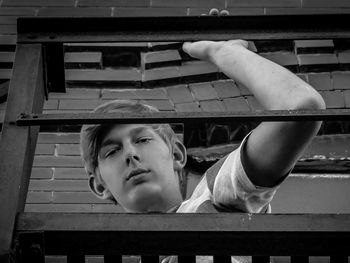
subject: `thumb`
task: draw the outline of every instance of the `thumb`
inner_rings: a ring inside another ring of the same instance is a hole
[[[190,42],[184,42],[182,48],[184,52],[189,53],[190,47],[192,43]]]

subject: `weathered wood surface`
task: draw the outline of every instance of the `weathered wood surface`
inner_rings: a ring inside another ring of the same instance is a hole
[[[2,211],[0,215],[0,258],[6,257],[10,253],[16,213],[24,210],[25,201],[29,182],[31,168],[32,166],[39,127],[19,127],[14,124],[18,114],[22,112],[33,113],[39,113],[42,109],[44,97],[43,68],[42,63],[41,45],[34,44],[28,45],[18,45],[16,55],[13,76],[10,85],[7,103],[7,108],[5,116],[0,144],[0,206]]]
[[[329,14],[327,15],[304,15],[266,16],[262,15],[252,16],[237,16],[215,17],[210,16],[188,17],[150,17],[80,18],[20,18],[17,23],[18,27],[18,41],[27,43],[48,42],[108,42],[113,41],[117,42],[148,41],[192,41],[205,39],[209,40],[242,39],[250,40],[275,39],[311,39],[350,38],[349,24],[347,23],[350,19],[348,14]]]

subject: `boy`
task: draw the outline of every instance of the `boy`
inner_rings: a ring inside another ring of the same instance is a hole
[[[140,124],[124,125],[103,125],[83,126],[81,134],[81,151],[89,178],[90,189],[100,198],[115,200],[128,212],[214,212],[218,211],[260,213],[270,212],[270,202],[278,186],[289,173],[303,151],[319,129],[321,122],[263,122],[245,137],[240,147],[219,161],[205,173],[189,200],[184,201],[179,186],[181,179],[181,171],[186,162],[186,149],[167,125],[144,125]],[[193,57],[211,62],[229,77],[245,85],[261,104],[269,110],[325,109],[324,100],[312,87],[284,68],[248,50],[248,43],[242,40],[219,41],[200,41],[192,43],[184,43],[183,50]],[[129,111],[140,112],[146,111],[151,112],[156,110],[152,107],[128,102],[112,102],[98,107],[97,112]],[[238,262],[246,262],[243,258]]]

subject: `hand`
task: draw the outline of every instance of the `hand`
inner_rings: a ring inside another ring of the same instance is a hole
[[[227,41],[205,41],[189,42],[185,42],[182,47],[185,52],[191,56],[198,59],[203,60],[211,61],[215,53],[219,50],[223,48],[235,46],[238,46],[243,47],[247,49],[249,45],[247,41],[243,40],[231,40]]]

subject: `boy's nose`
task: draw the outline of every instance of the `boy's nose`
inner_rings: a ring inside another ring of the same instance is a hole
[[[126,147],[126,154],[125,152],[126,156],[126,161],[127,165],[129,165],[134,162],[139,162],[140,160],[140,156],[137,151],[132,145],[128,145],[128,147]]]

